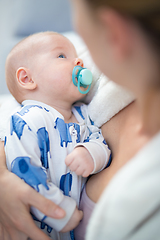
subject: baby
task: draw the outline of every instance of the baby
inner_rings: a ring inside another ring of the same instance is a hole
[[[37,191],[60,206],[65,210],[66,214],[65,218],[59,220],[50,218],[41,213],[38,209],[31,207],[31,211],[35,220],[44,231],[55,240],[58,239],[74,239],[74,233],[70,230],[74,229],[82,218],[82,212],[78,210],[80,195],[86,179],[89,175],[100,171],[108,165],[109,161],[110,152],[100,131],[89,118],[86,105],[82,103],[74,103],[80,100],[84,96],[73,83],[72,78],[72,73],[75,66],[79,66],[83,67],[83,61],[77,57],[76,51],[72,43],[62,35],[52,32],[44,32],[32,35],[24,39],[13,48],[7,58],[6,63],[6,79],[7,85],[11,93],[21,105],[21,108],[11,116],[10,123],[5,141],[5,147],[7,166],[9,170],[16,174]]]

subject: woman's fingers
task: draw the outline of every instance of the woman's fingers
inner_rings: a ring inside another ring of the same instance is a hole
[[[65,217],[65,211],[62,209],[57,205],[50,200],[46,199],[46,198],[35,191],[34,189],[30,188],[29,191],[29,200],[27,197],[27,203],[25,203],[35,207],[47,216],[58,219]]]
[[[5,239],[4,237],[5,240],[27,240],[28,239],[27,235],[21,232],[16,230],[17,229],[10,229],[9,236],[10,237]]]
[[[30,238],[32,240],[50,240],[50,238],[36,226],[34,221],[33,220],[31,216],[27,211],[26,214],[23,214],[24,217],[21,217],[21,221],[20,223],[18,219],[18,228],[16,225],[12,227],[10,226],[6,232],[4,228],[3,231],[3,238],[1,239],[0,237],[0,240],[27,240]]]
[[[35,225],[35,223],[32,218],[31,215],[28,214],[26,217],[25,221],[26,221],[23,227],[21,227],[22,230],[30,239],[35,240],[50,240],[50,238]],[[27,240],[29,238],[25,239]],[[16,238],[15,240],[17,240]],[[19,240],[21,240],[20,238]]]
[[[11,236],[10,235],[6,230],[0,222],[0,239],[3,240],[12,240]]]
[[[26,214],[23,214],[24,217],[21,218],[21,222],[19,224],[18,222],[18,227],[10,225],[10,227],[6,229],[1,225],[0,230],[0,240],[26,240],[29,238],[32,240],[50,240],[50,238],[37,227],[31,216],[27,211]]]

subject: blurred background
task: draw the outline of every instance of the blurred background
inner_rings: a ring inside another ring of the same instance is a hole
[[[7,87],[5,83],[5,61],[8,54],[14,45],[18,42],[23,38],[27,36],[36,32],[43,31],[55,31],[61,33],[72,32],[73,28],[71,16],[71,8],[69,0],[0,0],[0,95],[9,93]]]

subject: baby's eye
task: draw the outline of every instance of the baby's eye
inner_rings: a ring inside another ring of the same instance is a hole
[[[60,58],[66,58],[66,56],[62,54],[61,54],[57,57]]]

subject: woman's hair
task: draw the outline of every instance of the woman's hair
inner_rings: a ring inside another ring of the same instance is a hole
[[[154,42],[154,43],[159,52],[160,50],[160,0],[84,0],[95,10],[105,7],[110,7],[125,15],[130,17],[136,20],[143,29]]]

